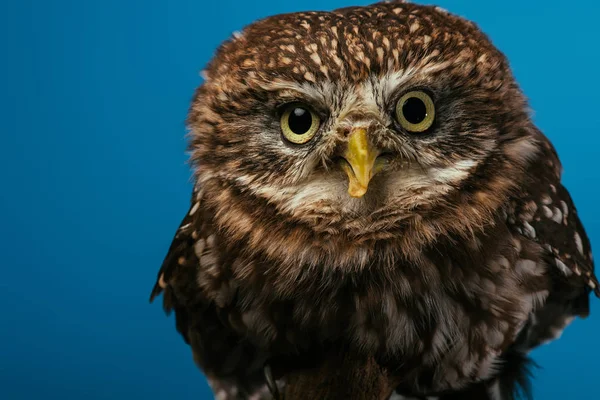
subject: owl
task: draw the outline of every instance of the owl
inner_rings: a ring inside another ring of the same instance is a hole
[[[507,59],[474,24],[437,7],[393,1],[326,12],[306,12],[272,16],[249,25],[221,45],[204,72],[204,81],[194,94],[187,121],[194,184],[190,207],[177,231],[160,270],[150,300],[162,293],[165,311],[175,313],[176,326],[218,399],[377,399],[513,399],[527,389],[530,350],[557,337],[574,318],[588,316],[590,292],[599,293],[590,244],[569,193],[561,183],[562,167],[553,145],[532,122],[526,100],[512,74]]]

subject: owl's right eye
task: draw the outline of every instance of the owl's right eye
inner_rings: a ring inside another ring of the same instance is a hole
[[[311,108],[304,104],[300,103],[294,103],[285,107],[280,122],[283,135],[289,142],[296,144],[304,144],[311,140],[318,130],[320,123],[320,118]]]

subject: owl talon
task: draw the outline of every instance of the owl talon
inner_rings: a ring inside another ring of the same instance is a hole
[[[277,385],[273,377],[272,372],[270,365],[266,364],[263,371],[264,373],[265,380],[268,388],[274,400],[283,400],[283,396],[279,393],[279,390]]]

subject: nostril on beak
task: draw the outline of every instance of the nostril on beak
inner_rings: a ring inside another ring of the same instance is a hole
[[[339,135],[345,138],[348,138],[352,132],[354,128],[355,127],[348,126],[350,127],[339,127],[338,130]]]

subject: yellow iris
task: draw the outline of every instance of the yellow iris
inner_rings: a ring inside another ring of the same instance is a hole
[[[396,108],[396,117],[401,126],[409,132],[414,133],[419,133],[424,132],[432,126],[435,118],[435,106],[431,97],[426,93],[422,91],[410,91],[402,96],[398,102]]]
[[[313,138],[319,129],[320,119],[318,115],[307,106],[302,104],[292,104],[287,107],[283,113],[280,121],[282,132],[285,138],[292,143],[297,144],[305,144]]]

